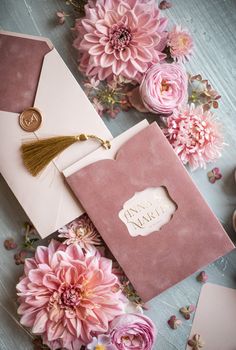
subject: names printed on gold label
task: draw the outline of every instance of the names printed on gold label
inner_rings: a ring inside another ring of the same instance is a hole
[[[177,208],[177,206],[173,200],[171,199],[167,190],[165,187],[161,186],[161,187],[144,189],[144,191],[135,193],[134,196],[124,203],[123,208],[119,213],[119,218],[123,221],[132,237],[139,236],[137,235],[145,236],[153,232],[161,229],[161,227],[169,222]]]

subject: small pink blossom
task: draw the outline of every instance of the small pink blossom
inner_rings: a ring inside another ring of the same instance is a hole
[[[154,113],[168,115],[172,113],[174,109],[182,105],[187,99],[187,95],[188,77],[184,69],[179,65],[175,63],[171,64],[167,63],[160,64],[154,65],[148,70],[143,79],[140,86],[140,93],[144,106],[150,111]]]
[[[89,344],[87,345],[86,349],[89,350],[117,350],[117,348],[113,345],[112,345],[110,341],[110,337],[106,335],[100,335],[97,337],[93,337],[93,341]]]
[[[114,75],[123,77],[132,80],[139,81],[150,65],[158,63],[167,56],[162,52],[166,46],[167,34],[165,30],[167,23],[167,19],[160,16],[160,12],[155,1],[151,0],[141,0],[137,1],[129,0],[101,0],[96,2],[91,1],[85,7],[85,18],[76,20],[75,30],[77,37],[74,42],[74,47],[79,50],[80,58],[80,62],[79,69],[89,77],[98,77],[99,80],[111,79]]]
[[[103,116],[104,111],[105,113],[105,108],[102,104],[98,99],[97,97],[94,97],[92,101],[92,103],[95,109],[100,116]]]
[[[101,244],[101,239],[99,234],[95,227],[89,218],[85,213],[81,217],[75,220],[71,223],[58,230],[59,234],[58,237],[62,238],[66,238],[66,239],[63,243],[67,245],[78,243],[83,249],[88,250],[92,248],[92,246]]]
[[[209,111],[204,112],[201,106],[196,107],[192,104],[186,106],[179,110],[176,110],[166,121],[166,128],[163,130],[167,138],[182,162],[184,164],[188,164],[193,171],[199,167],[205,168],[207,163],[216,161],[220,157],[224,142],[223,141],[223,137],[221,133],[221,125],[215,121],[213,113]]]
[[[26,252],[22,250],[23,251],[20,251],[14,255],[15,264],[18,265],[24,264],[25,263],[25,259],[27,254]]]
[[[175,61],[184,63],[185,61],[189,59],[192,53],[193,45],[193,40],[187,29],[182,29],[181,26],[175,26],[172,31],[169,32],[168,37],[167,45],[170,49],[170,52],[171,56]]]
[[[182,321],[178,319],[176,319],[178,318],[174,315],[173,314],[167,322],[170,328],[173,329],[177,329],[182,323]]]
[[[168,9],[172,7],[172,3],[171,2],[166,0],[162,0],[159,5],[159,9],[164,10]]]
[[[196,309],[195,305],[191,304],[191,305],[180,308],[180,310],[179,310],[182,315],[183,315],[186,320],[189,320],[191,316],[191,312],[192,314]]]
[[[94,77],[92,78],[91,78],[89,82],[84,83],[84,86],[86,90],[87,88],[89,92],[90,90],[95,89],[95,91],[98,87],[100,83],[100,81],[95,79]]]
[[[21,315],[21,324],[26,327],[30,328],[33,334],[41,335],[44,343],[54,350],[60,348],[67,350],[71,350],[80,349],[81,345],[86,345],[92,341],[94,334],[104,333],[108,332],[109,326],[109,322],[122,313],[124,309],[124,303],[121,299],[120,291],[114,293],[113,288],[118,282],[117,278],[112,272],[112,261],[106,258],[102,257],[94,251],[85,254],[78,244],[73,244],[68,246],[52,239],[48,247],[41,246],[37,247],[35,257],[26,259],[24,267],[24,274],[16,287],[20,305],[17,312]]]
[[[222,178],[222,175],[219,168],[218,167],[214,167],[212,170],[207,173],[208,178],[210,183],[214,184],[214,183]]]
[[[124,314],[117,317],[111,322],[110,327],[110,333],[111,343],[119,350],[130,350],[134,349],[143,350],[151,350],[154,344],[156,335],[156,330],[154,325],[152,321],[147,317],[143,315],[139,314]]]
[[[208,276],[205,271],[201,271],[197,276],[196,278],[198,282],[205,283],[207,282],[208,278]]]
[[[64,24],[65,22],[65,17],[67,16],[65,12],[61,10],[57,11],[56,14],[57,20],[59,24]]]
[[[13,240],[15,239],[9,238],[11,239],[7,239],[4,241],[4,245],[5,249],[9,250],[13,250],[13,249],[17,248],[17,243]]]

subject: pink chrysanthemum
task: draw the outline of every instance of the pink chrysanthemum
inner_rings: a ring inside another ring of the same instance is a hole
[[[88,214],[83,214],[80,218],[65,226],[58,231],[60,234],[57,236],[61,238],[66,238],[64,242],[63,243],[68,245],[72,244],[77,243],[84,249],[86,250],[90,250],[94,245],[101,245],[101,239],[99,234],[95,227],[87,215]]]
[[[98,253],[84,255],[80,246],[76,244],[68,246],[61,244],[53,239],[48,247],[38,247],[34,258],[26,259],[25,264],[24,275],[17,286],[20,305],[17,312],[21,315],[21,323],[25,326],[31,328],[33,333],[42,335],[43,343],[48,345],[52,350],[60,348],[71,350],[79,350],[81,345],[87,344],[92,341],[94,334],[105,333],[108,331],[108,324],[116,316],[123,312],[123,303],[120,298],[120,292],[116,292],[114,287],[117,283],[117,278],[111,271],[112,260],[101,257]]]
[[[189,164],[190,168],[194,170],[199,167],[205,168],[207,162],[213,162],[221,156],[221,152],[223,145],[223,137],[220,131],[221,126],[214,119],[214,114],[210,111],[206,111],[204,112],[201,106],[195,107],[193,103],[189,106],[185,106],[182,110],[175,110],[173,114],[166,119],[166,129],[163,130],[165,134],[175,151],[178,155],[183,163],[184,164]]]
[[[78,35],[74,42],[74,46],[78,49],[81,55],[80,60],[80,70],[90,77],[96,76],[100,81],[115,75],[121,75],[132,80],[140,80],[142,75],[148,68],[152,64],[158,63],[166,57],[162,52],[166,45],[167,35],[164,31],[168,19],[160,17],[160,12],[155,0],[98,0],[85,6],[86,19],[79,19],[76,21],[75,30]]]
[[[167,46],[169,47],[171,56],[176,62],[180,62],[184,63],[185,61],[189,59],[192,53],[193,45],[193,40],[187,29],[182,29],[181,26],[175,26],[171,32],[169,32],[168,37]]]

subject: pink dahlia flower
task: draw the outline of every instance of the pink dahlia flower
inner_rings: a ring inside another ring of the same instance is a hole
[[[81,345],[88,344],[96,333],[106,333],[108,330],[108,324],[116,316],[123,312],[123,302],[121,302],[120,295],[114,287],[117,283],[117,277],[111,272],[111,260],[95,255],[90,254],[84,255],[81,247],[77,244],[66,246],[52,239],[48,247],[38,247],[34,258],[26,259],[25,264],[24,275],[17,286],[20,305],[17,312],[21,315],[21,323],[25,326],[31,328],[33,333],[42,335],[43,343],[54,349],[61,348],[71,350],[79,350]]]
[[[187,102],[187,97],[188,77],[184,69],[179,65],[175,63],[171,64],[167,63],[160,64],[154,65],[148,70],[143,79],[140,86],[140,93],[144,106],[150,111],[154,113],[161,114],[171,114],[173,110],[177,108],[183,104]]]
[[[171,56],[175,61],[184,63],[185,61],[189,59],[192,53],[193,45],[193,40],[187,29],[182,29],[181,26],[175,26],[171,32],[169,32],[168,37],[167,45],[170,49],[170,52]]]
[[[63,238],[65,238],[64,244],[70,245],[71,244],[78,243],[83,249],[88,250],[93,249],[94,244],[95,245],[101,245],[101,239],[99,234],[95,227],[87,215],[88,214],[83,214],[81,217],[69,224],[65,226],[58,231],[59,233],[58,237]]]
[[[156,335],[156,331],[155,326],[151,320],[147,317],[143,315],[139,314],[124,314],[117,317],[111,322],[110,329],[110,333],[111,343],[116,346],[117,350],[151,350],[153,347]]]
[[[164,59],[166,55],[162,53],[166,45],[167,35],[164,31],[168,19],[160,17],[160,12],[155,0],[98,0],[95,2],[91,2],[85,6],[85,10],[86,14],[85,19],[77,19],[75,27],[77,37],[74,42],[74,47],[78,49],[81,55],[80,60],[80,70],[90,77],[96,76],[100,81],[115,75],[121,75],[126,78],[139,81],[141,77],[151,64],[157,63]]]
[[[165,134],[175,151],[178,155],[183,164],[188,164],[193,171],[199,167],[205,168],[207,162],[213,162],[221,156],[221,151],[223,147],[223,137],[221,133],[221,125],[214,120],[214,114],[210,111],[203,111],[202,106],[195,107],[195,104],[185,106],[182,110],[176,110],[166,121],[166,129],[163,130]]]

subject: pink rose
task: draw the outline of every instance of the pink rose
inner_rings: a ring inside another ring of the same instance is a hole
[[[140,94],[143,102],[146,108],[150,111],[154,113],[167,114],[171,114],[174,110],[185,102],[187,102],[187,96],[188,78],[186,73],[184,69],[178,64],[174,63],[170,64],[165,62],[164,64],[160,64],[154,65],[148,70],[143,79],[140,86]]]
[[[124,314],[114,318],[110,326],[110,335],[111,343],[116,346],[118,350],[132,350],[136,349],[141,350],[151,350],[155,341],[156,331],[155,327],[152,321],[147,317],[143,315],[139,314]]]

